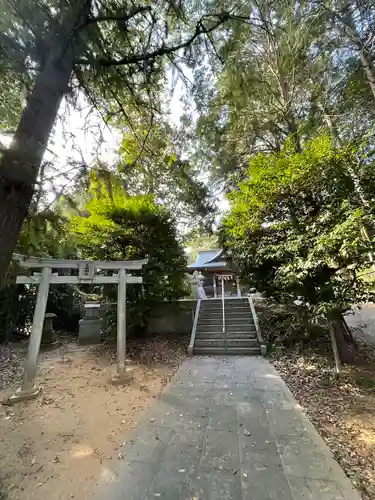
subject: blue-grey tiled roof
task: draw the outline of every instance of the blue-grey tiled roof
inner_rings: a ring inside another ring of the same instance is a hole
[[[223,252],[221,249],[214,249],[210,250],[202,250],[198,251],[196,262],[187,266],[189,269],[206,268],[226,268],[227,266],[226,262],[220,258]]]

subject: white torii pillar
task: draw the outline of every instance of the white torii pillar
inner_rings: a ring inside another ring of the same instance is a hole
[[[147,259],[135,261],[94,261],[47,259],[39,259],[35,258],[27,259],[19,255],[14,257],[23,266],[29,268],[42,268],[42,273],[36,273],[32,276],[17,276],[17,284],[38,284],[38,291],[25,366],[23,385],[7,401],[11,403],[36,398],[40,393],[41,389],[36,383],[37,363],[42,335],[43,326],[50,284],[95,284],[118,283],[117,309],[117,365],[116,373],[112,380],[115,383],[122,383],[129,379],[126,373],[125,365],[126,355],[126,283],[142,283],[142,277],[137,277],[127,274],[127,270],[139,270],[147,263]],[[60,276],[56,273],[52,273],[52,269],[63,269],[61,268],[79,269],[79,276]],[[118,274],[110,276],[100,276],[94,275],[98,269],[103,270],[117,270]]]

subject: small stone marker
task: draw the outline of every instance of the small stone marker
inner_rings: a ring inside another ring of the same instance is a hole
[[[100,303],[92,301],[87,301],[84,306],[85,310],[85,317],[79,321],[79,331],[78,340],[80,345],[99,344],[101,341],[101,336],[102,320],[99,316]]]

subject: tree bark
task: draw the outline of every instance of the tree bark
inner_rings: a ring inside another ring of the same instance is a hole
[[[335,334],[335,330],[333,325],[332,322],[329,326],[330,335],[333,352],[334,356],[335,364],[335,374],[336,378],[339,378],[341,374],[341,363],[339,354],[338,347]]]
[[[375,70],[372,64],[371,57],[367,50],[363,40],[357,31],[357,27],[354,19],[352,14],[346,11],[344,18],[344,23],[346,27],[350,29],[351,33],[350,38],[352,42],[358,51],[360,61],[368,81],[370,87],[375,99]]]
[[[358,346],[356,341],[349,326],[346,321],[345,317],[343,315],[342,319],[342,323],[346,336],[348,340],[353,346],[356,352],[357,350],[358,352]]]
[[[359,52],[360,61],[361,63],[365,73],[370,87],[374,97],[375,99],[375,71],[372,65],[371,60],[366,51],[361,48],[360,47]]]
[[[330,322],[332,323],[330,327],[334,333],[340,360],[343,363],[353,364],[355,360],[356,352],[355,345],[353,341],[348,336],[345,330],[343,323],[342,318]]]
[[[64,94],[67,90],[78,46],[74,28],[82,24],[86,17],[90,2],[86,0],[80,2],[75,21],[68,26],[66,38],[61,40],[59,47],[53,49],[44,67],[37,77],[34,88],[29,98],[9,149],[5,151],[0,161],[0,288],[3,283],[7,268],[15,246],[18,240],[23,221],[27,214],[32,198],[40,166],[55,119]]]

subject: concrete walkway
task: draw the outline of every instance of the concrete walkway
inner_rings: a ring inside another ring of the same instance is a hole
[[[95,498],[110,500],[150,500],[156,498],[174,500],[359,500],[359,495],[354,491],[344,473],[332,457],[328,449],[311,424],[303,415],[288,389],[271,364],[259,357],[208,357],[189,359],[183,363],[169,387],[139,425],[135,433],[120,452],[123,459],[116,462],[116,467],[102,483]]]

